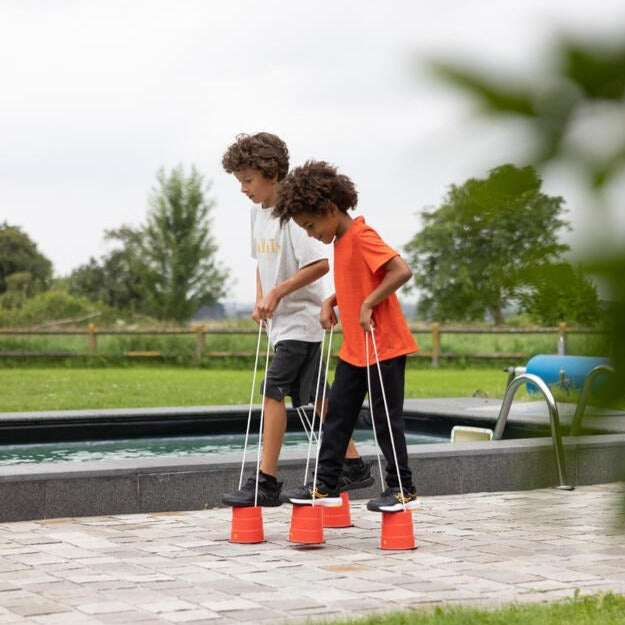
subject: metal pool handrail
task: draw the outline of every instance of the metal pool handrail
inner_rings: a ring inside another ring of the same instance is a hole
[[[591,391],[592,383],[597,376],[601,373],[615,373],[613,366],[602,364],[593,368],[585,378],[581,394],[577,404],[575,413],[570,425],[570,435],[574,436],[578,435],[586,406],[587,401]]]
[[[549,411],[551,433],[559,482],[558,488],[564,490],[574,490],[573,486],[568,485],[564,455],[561,439],[558,410],[556,402],[549,388],[541,378],[533,374],[523,373],[513,379],[508,386],[494,429],[493,439],[501,440],[515,392],[523,384],[529,382],[535,385],[541,392],[547,404]]]

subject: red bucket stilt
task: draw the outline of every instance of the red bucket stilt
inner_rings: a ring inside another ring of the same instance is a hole
[[[416,548],[414,533],[412,510],[407,509],[399,512],[382,512],[382,523],[380,548],[388,550],[408,550]]]
[[[288,538],[289,542],[308,544],[319,544],[324,542],[323,529],[323,511],[322,506],[316,505],[293,505],[290,529]]]
[[[350,527],[353,525],[351,520],[349,496],[348,492],[341,492],[342,505],[335,507],[326,507],[323,511],[323,527],[332,528],[339,528]]]
[[[262,510],[261,506],[250,506],[246,507],[232,507],[232,518],[230,542],[235,543],[257,543],[264,542],[264,536]]]

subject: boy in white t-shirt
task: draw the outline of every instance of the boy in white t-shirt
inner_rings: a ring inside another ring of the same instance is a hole
[[[253,135],[240,134],[223,156],[222,164],[227,173],[233,173],[241,185],[241,190],[254,204],[251,210],[251,255],[257,261],[255,306],[252,316],[257,323],[267,323],[274,355],[262,385],[264,409],[263,445],[259,471],[257,504],[263,506],[280,506],[279,496],[282,484],[276,480],[277,465],[287,422],[285,396],[289,395],[295,408],[314,402],[319,375],[320,353],[323,330],[319,323],[319,314],[324,295],[321,279],[329,270],[327,252],[324,245],[308,237],[305,231],[292,221],[283,226],[270,214],[278,196],[278,184],[288,173],[289,159],[287,145],[276,135],[263,132]],[[373,483],[369,465],[364,463],[350,439],[340,482],[341,491],[367,487]],[[223,504],[233,506],[253,506],[255,502],[256,473],[238,490],[222,495]],[[322,367],[320,384],[326,385]]]

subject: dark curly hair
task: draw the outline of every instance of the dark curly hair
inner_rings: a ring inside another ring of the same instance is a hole
[[[292,170],[282,182],[279,187],[279,197],[271,214],[285,224],[294,215],[306,212],[317,215],[326,214],[330,208],[330,204],[334,204],[340,211],[345,212],[356,207],[358,196],[354,183],[346,176],[338,173],[337,169],[326,162],[309,160],[303,165]]]
[[[236,140],[225,152],[222,159],[222,165],[226,172],[233,173],[246,168],[251,168],[259,171],[267,178],[273,178],[277,173],[277,179],[281,180],[287,175],[289,164],[289,154],[286,144],[280,138],[273,134],[265,132],[261,132],[253,135],[243,134],[237,135]]]

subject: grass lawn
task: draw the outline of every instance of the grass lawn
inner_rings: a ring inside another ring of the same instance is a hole
[[[622,625],[625,621],[625,596],[608,593],[579,598],[557,603],[526,605],[513,605],[494,610],[482,610],[466,608],[436,608],[432,610],[413,610],[381,617],[372,617],[358,620],[334,621],[332,625],[547,625]]]
[[[253,371],[210,369],[185,369],[178,367],[147,367],[67,369],[49,368],[0,369],[0,383],[2,390],[0,401],[0,412],[85,409],[128,408],[170,406],[249,404]],[[406,398],[445,397],[469,397],[476,393],[490,397],[503,397],[507,376],[501,369],[408,369],[406,373]],[[256,392],[253,401],[258,403],[261,399]]]

